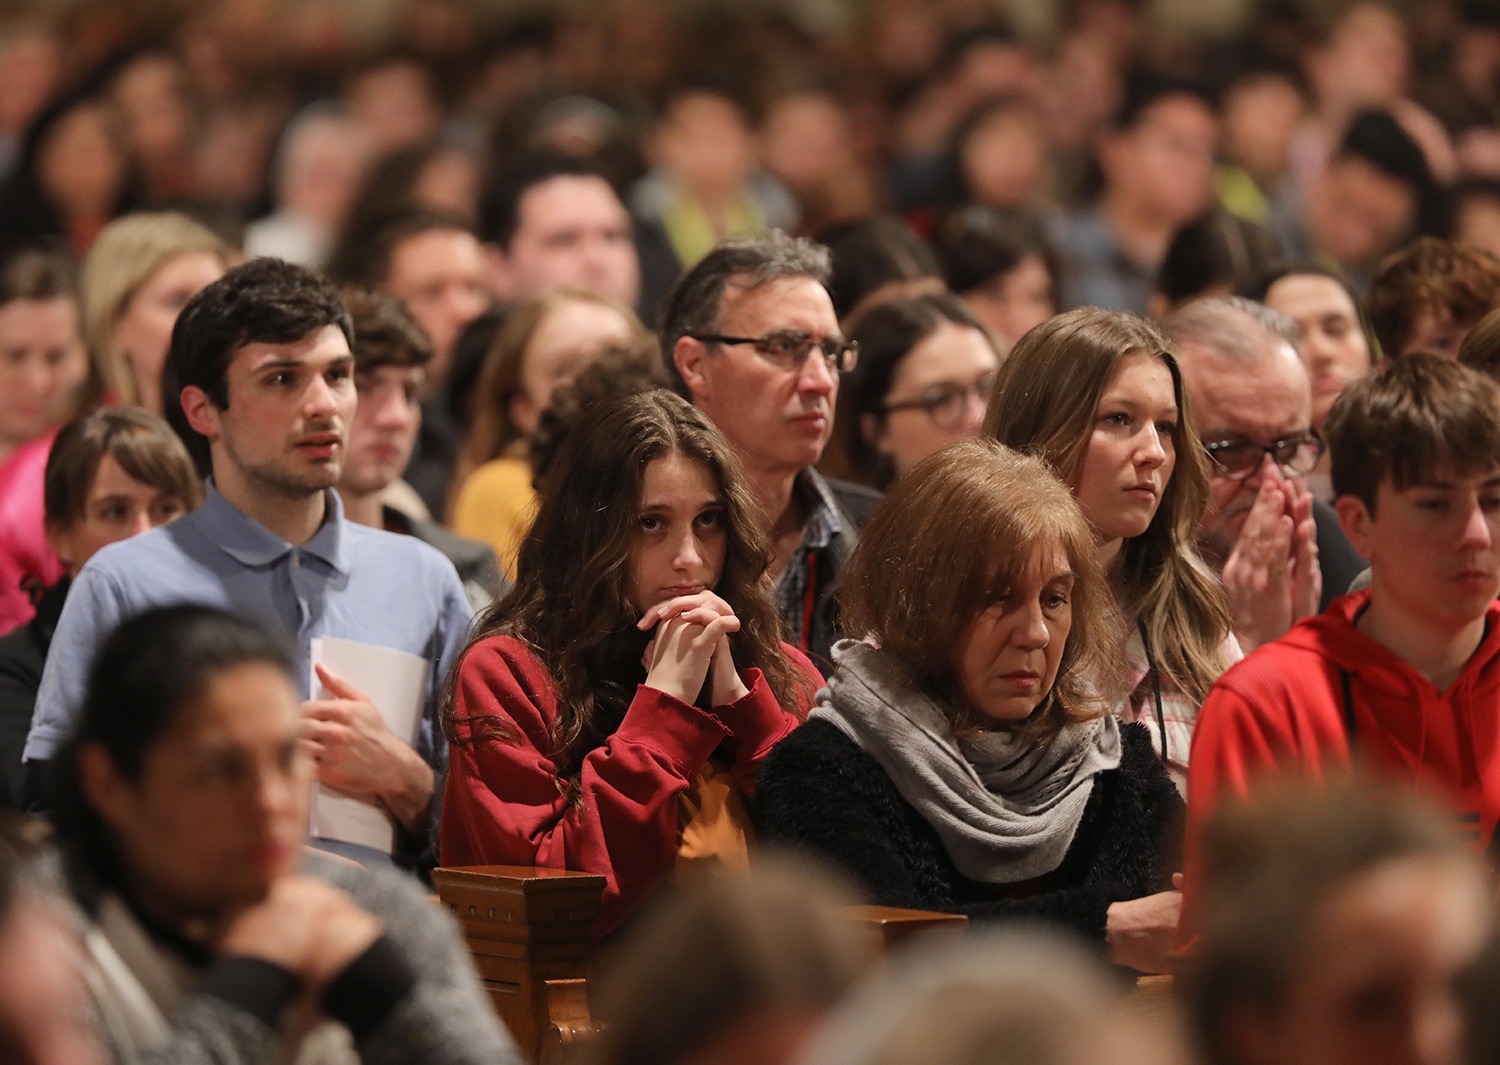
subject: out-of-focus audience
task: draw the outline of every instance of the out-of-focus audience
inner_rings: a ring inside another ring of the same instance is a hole
[[[1205,831],[1201,888],[1202,948],[1183,965],[1183,1002],[1204,1065],[1431,1062],[1453,1065],[1490,1059],[1466,1054],[1465,1021],[1487,1031],[1489,1022],[1459,995],[1494,926],[1493,887],[1453,823],[1436,808],[1374,787],[1343,783],[1320,794],[1305,786],[1273,789],[1249,805],[1224,807]]]
[[[66,256],[57,250],[24,249],[0,261],[0,628],[8,631],[34,615],[28,588],[53,584],[62,574],[61,564],[46,541],[42,481],[55,430],[98,396],[100,377],[84,343],[76,274]]]
[[[557,288],[528,299],[511,309],[485,358],[474,397],[473,420],[454,468],[449,521],[456,532],[491,544],[507,576],[514,577],[517,553],[535,514],[536,500],[527,453],[527,435],[536,429],[557,388],[566,384],[606,346],[623,342],[646,343],[649,337],[628,308],[606,297],[581,289]]]
[[[597,1061],[1457,1061],[1490,1039],[1483,965],[1459,972],[1492,932],[1419,816],[1364,797],[1276,799],[1256,814],[1262,775],[1333,784],[1353,766],[1457,816],[1466,841],[1494,860],[1499,691],[1488,679],[1500,509],[1500,17],[1476,1],[1227,4],[1192,11],[1136,1],[483,5],[472,0],[20,4],[0,12],[0,799],[46,820],[66,783],[94,652],[144,611],[185,601],[242,611],[290,641],[292,715],[274,684],[245,689],[245,722],[293,721],[284,733],[317,788],[297,818],[319,847],[421,878],[437,856],[602,872],[607,881],[598,950],[622,946]],[[98,813],[111,826],[91,856],[126,922],[52,889],[58,848],[0,847],[0,973],[46,942],[61,964],[28,1000],[0,978],[0,1058],[88,1061],[90,1031],[121,1056],[177,1054],[182,1034],[274,1038],[340,1017],[354,1044],[391,1065],[422,1055],[382,1038],[424,1013],[390,956],[349,968],[390,981],[365,1016],[305,956],[226,953],[238,903],[182,894],[222,865],[229,881],[264,859],[199,846],[182,834],[183,854],[135,853],[160,827],[141,811],[243,815],[220,843],[255,834],[285,769],[216,761],[217,799],[153,761],[161,744],[210,742],[220,665],[157,679],[199,686],[159,701],[135,747],[90,754]],[[835,931],[836,892],[799,870],[753,878],[770,836],[824,855],[865,899],[965,913],[975,924],[1040,915],[1135,972],[1173,972],[1197,1010],[1196,973],[1232,974],[1193,1048],[1142,1021],[1173,1010],[1158,983],[1121,1002],[1078,972],[1063,1002],[1042,963],[1016,983],[937,945],[930,976],[896,978],[840,1004],[855,975]],[[134,955],[172,971],[199,1022],[115,985],[134,1004],[121,1016],[80,1018],[71,964],[123,926],[150,948]],[[1231,858],[1255,874],[1227,873],[1208,820],[1247,800]],[[240,913],[303,920],[263,876]],[[1308,841],[1346,825],[1344,844],[1390,836],[1395,857]],[[223,618],[160,621],[188,649]],[[1333,1025],[1331,994],[1390,1006]],[[750,867],[751,881],[692,884],[700,870]],[[637,919],[669,952],[624,946]]]

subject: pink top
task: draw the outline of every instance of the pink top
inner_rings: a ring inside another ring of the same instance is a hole
[[[46,463],[56,434],[56,430],[20,446],[0,464],[0,635],[30,620],[34,611],[29,595],[21,586],[25,578],[32,577],[49,586],[65,574],[63,566],[49,546],[44,532],[43,483]]]

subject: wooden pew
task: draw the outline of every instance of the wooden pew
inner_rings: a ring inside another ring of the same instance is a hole
[[[590,929],[599,912],[604,876],[538,867],[479,866],[435,869],[432,877],[440,900],[458,920],[483,983],[497,1011],[530,1059],[544,1065],[559,1061],[565,1048],[595,1032],[588,994],[595,948]],[[969,920],[962,915],[865,905],[847,908],[846,917],[864,927],[885,951],[917,934],[961,935]],[[1155,1024],[1176,1024],[1171,977],[1141,977],[1131,997],[1133,1006]]]
[[[604,876],[537,867],[481,866],[434,869],[433,882],[439,897],[460,924],[484,986],[503,1021],[532,1060],[545,1064],[557,1060],[564,1047],[593,1031],[586,991],[595,949],[590,927],[598,916],[605,881]]]
[[[490,1000],[525,1052],[542,1065],[560,1060],[563,1049],[595,1031],[587,993],[595,948],[590,929],[598,914],[605,877],[538,867],[479,866],[435,869],[432,877],[440,900],[458,919]],[[884,950],[915,935],[935,933],[957,935],[968,925],[966,916],[877,906],[853,906],[846,911],[848,918],[864,927]]]

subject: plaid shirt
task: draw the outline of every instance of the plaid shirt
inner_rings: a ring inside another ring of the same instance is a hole
[[[793,497],[807,512],[800,543],[774,585],[778,610],[797,646],[804,651],[808,650],[810,632],[809,597],[816,597],[817,589],[810,586],[818,552],[823,551],[844,529],[837,504],[823,478],[811,467],[804,467],[798,474],[793,487]]]

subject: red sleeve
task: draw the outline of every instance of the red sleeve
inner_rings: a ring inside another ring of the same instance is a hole
[[[1260,778],[1288,771],[1319,781],[1329,772],[1348,771],[1348,750],[1337,709],[1317,697],[1324,684],[1321,677],[1310,678],[1299,690],[1274,682],[1243,664],[1233,668],[1246,677],[1247,688],[1219,682],[1206,697],[1196,723],[1188,769],[1188,806],[1184,847],[1184,895],[1178,942],[1187,943],[1198,931],[1194,887],[1201,873],[1203,830],[1221,803],[1245,799]],[[1253,656],[1245,662],[1257,666]]]
[[[678,798],[730,730],[716,718],[657,690],[641,686],[614,735],[583,759],[578,800],[570,802],[563,796],[557,766],[545,752],[551,749],[549,728],[556,715],[556,687],[533,654],[512,637],[497,637],[477,645],[464,657],[457,678],[455,714],[459,724],[492,714],[516,739],[489,738],[452,746],[440,833],[440,852],[443,865],[530,864],[602,874],[607,878],[601,914],[594,927],[596,937],[611,931],[655,889],[672,868],[678,824]]]
[[[802,652],[787,644],[781,644],[782,650],[802,676],[796,693],[798,701],[794,707],[780,707],[759,668],[742,671],[742,680],[750,691],[744,698],[714,711],[734,734],[734,756],[730,771],[740,795],[752,801],[755,794],[755,783],[760,763],[775,745],[804,721],[815,694],[825,683],[821,675]]]

